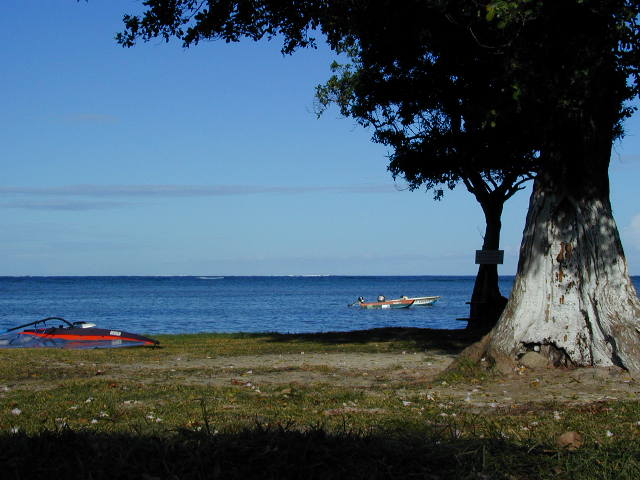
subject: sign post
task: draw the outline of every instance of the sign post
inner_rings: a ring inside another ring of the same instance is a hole
[[[504,257],[504,250],[476,250],[475,263],[480,265],[485,264],[502,264]]]

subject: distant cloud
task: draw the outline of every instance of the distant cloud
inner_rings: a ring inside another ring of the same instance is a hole
[[[293,194],[316,193],[356,193],[365,194],[392,193],[399,190],[391,185],[357,185],[335,186],[259,186],[237,185],[200,186],[196,185],[70,185],[55,187],[22,187],[0,186],[0,195],[58,196],[116,197],[188,197],[221,196],[259,194]]]
[[[317,193],[352,194],[369,194],[392,193],[398,190],[391,185],[306,186],[263,186],[229,185],[208,186],[190,185],[69,185],[56,187],[22,187],[0,186],[0,198],[4,197],[5,201],[0,203],[0,208],[9,209],[74,211],[103,210],[135,206],[129,199],[147,199],[209,197],[270,194],[283,195],[291,195]]]
[[[129,207],[133,204],[126,202],[109,202],[73,201],[57,201],[53,200],[49,201],[34,202],[30,201],[20,201],[0,203],[0,208],[35,210],[77,211],[102,210],[125,207]]]

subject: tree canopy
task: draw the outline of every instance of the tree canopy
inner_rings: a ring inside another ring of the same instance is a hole
[[[435,197],[440,198],[443,190],[435,188],[442,184],[452,188],[459,181],[463,181],[470,191],[478,196],[500,189],[505,199],[513,195],[530,176],[536,153],[530,145],[517,141],[517,120],[496,122],[496,105],[504,102],[500,97],[511,96],[510,90],[492,88],[489,70],[476,61],[475,75],[467,75],[473,69],[470,65],[482,55],[472,55],[468,64],[462,56],[456,55],[456,62],[441,62],[442,54],[435,55],[417,54],[404,61],[403,66],[382,67],[376,63],[363,61],[363,53],[357,45],[352,45],[343,52],[349,56],[349,64],[334,62],[332,68],[334,75],[324,84],[317,87],[318,112],[322,113],[330,104],[338,105],[343,116],[354,118],[365,127],[374,127],[373,140],[391,148],[389,169],[394,176],[402,175],[412,189],[422,186],[435,190]],[[453,38],[458,37],[456,28],[446,33]],[[489,55],[490,62],[495,55],[482,49],[479,54]]]

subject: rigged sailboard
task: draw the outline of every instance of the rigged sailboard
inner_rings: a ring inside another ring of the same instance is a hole
[[[9,329],[6,333],[0,335],[0,348],[46,348],[79,349],[113,348],[143,346],[152,346],[159,345],[158,341],[144,336],[124,331],[96,328],[94,324],[86,322],[70,322],[60,317],[49,317],[32,322]]]

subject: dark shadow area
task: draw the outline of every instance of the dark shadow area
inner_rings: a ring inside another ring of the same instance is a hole
[[[440,434],[437,439],[428,435],[371,435],[352,433],[329,434],[319,428],[300,432],[284,427],[256,427],[234,434],[211,434],[200,432],[181,431],[163,436],[132,434],[101,434],[74,431],[44,432],[33,436],[6,434],[0,436],[0,463],[4,479],[216,479],[450,479],[504,479],[557,478],[558,473],[571,473],[582,479],[581,470],[594,468],[587,460],[594,452],[588,449],[575,453],[533,446],[518,445],[507,440],[489,439],[464,440]],[[595,468],[604,471],[633,457],[633,448],[612,445]],[[616,471],[616,478],[631,478],[639,472],[637,460]]]
[[[482,333],[462,329],[458,330],[430,329],[407,327],[387,327],[373,329],[336,332],[311,333],[299,334],[283,334],[275,333],[269,334],[271,341],[278,342],[300,341],[327,344],[390,342],[396,341],[414,343],[416,347],[427,350],[436,350],[446,353],[457,354],[469,345],[480,339]]]

